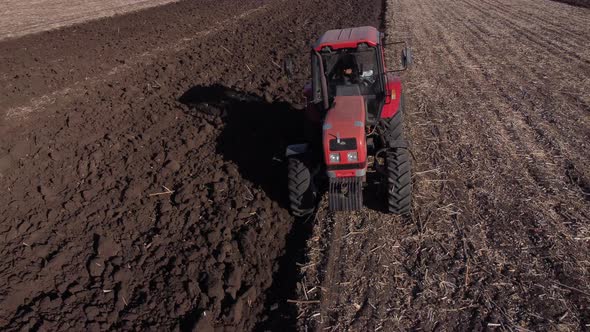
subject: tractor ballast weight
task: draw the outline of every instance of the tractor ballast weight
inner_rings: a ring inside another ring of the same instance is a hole
[[[408,147],[403,135],[403,94],[401,80],[394,72],[406,69],[411,62],[411,51],[405,47],[402,51],[401,68],[397,70],[389,70],[385,67],[383,34],[373,27],[360,27],[348,29],[331,30],[323,34],[314,45],[311,53],[312,79],[303,89],[308,103],[305,110],[306,126],[306,143],[287,147],[290,204],[292,213],[297,216],[304,216],[312,213],[320,193],[327,189],[330,210],[339,211],[360,210],[363,205],[363,189],[370,176],[382,189],[379,194],[386,203],[388,212],[399,214],[409,214],[411,203],[411,168]]]

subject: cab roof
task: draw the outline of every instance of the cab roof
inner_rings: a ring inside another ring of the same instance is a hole
[[[373,47],[379,44],[380,38],[380,33],[376,28],[369,26],[351,28],[330,30],[324,33],[317,41],[313,47],[316,51],[320,51],[323,47],[329,47],[333,49],[352,48],[356,48],[359,43],[365,43]]]

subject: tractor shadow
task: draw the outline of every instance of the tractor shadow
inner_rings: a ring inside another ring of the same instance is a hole
[[[287,102],[268,102],[259,96],[239,91],[220,85],[195,86],[183,94],[179,101],[189,107],[191,113],[217,125],[221,124],[223,128],[217,140],[217,152],[227,160],[233,161],[237,166],[242,177],[261,187],[269,197],[286,209],[288,205],[287,194],[287,176],[284,160],[284,153],[287,145],[301,141],[301,131],[303,120],[303,114]]]
[[[239,91],[220,85],[195,86],[184,93],[178,101],[188,106],[190,114],[210,122],[224,127],[217,139],[217,153],[236,164],[242,177],[261,187],[270,199],[278,203],[284,208],[288,208],[287,169],[284,154],[287,145],[302,142],[303,112],[285,102],[269,102],[259,96]],[[296,306],[286,302],[287,298],[296,298],[297,284],[301,277],[296,262],[304,261],[306,244],[312,231],[313,223],[295,219],[287,236],[284,256],[278,258],[279,269],[273,276],[273,283],[266,293],[265,309],[261,316],[265,318],[256,325],[255,330],[295,330],[297,311]]]

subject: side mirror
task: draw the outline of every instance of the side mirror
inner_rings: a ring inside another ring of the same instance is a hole
[[[412,52],[410,48],[406,46],[408,44],[404,41],[396,41],[394,42],[388,43],[384,43],[383,46],[395,45],[399,45],[403,44],[404,45],[401,51],[400,68],[389,70],[386,72],[398,72],[405,71],[408,67],[412,65],[413,61],[413,56]]]
[[[291,79],[293,75],[293,62],[291,58],[290,57],[286,57],[283,61],[283,69],[286,74],[288,79]]]
[[[413,57],[411,49],[407,47],[404,47],[402,50],[401,59],[401,63],[404,69],[412,65],[413,61]]]

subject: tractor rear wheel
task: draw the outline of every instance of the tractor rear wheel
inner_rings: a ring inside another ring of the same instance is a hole
[[[386,166],[387,182],[386,181],[388,211],[393,214],[404,215],[409,214],[411,206],[411,162],[409,152],[406,148],[394,148],[387,151],[385,161]]]
[[[297,156],[288,157],[288,180],[289,198],[291,211],[294,216],[301,217],[306,216],[312,213],[314,209],[315,194],[313,189],[311,175],[309,167],[305,164],[303,160]]]

